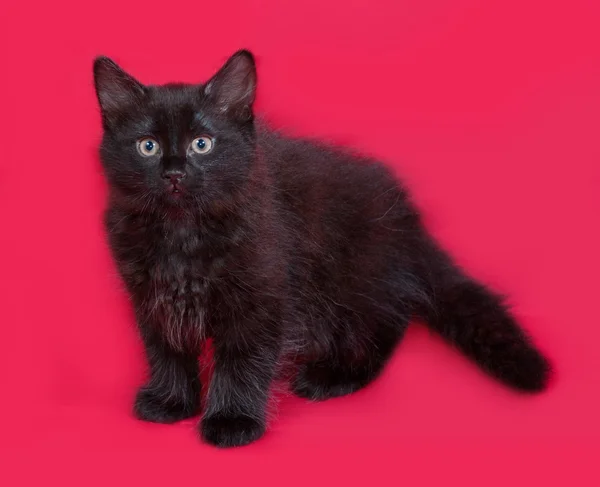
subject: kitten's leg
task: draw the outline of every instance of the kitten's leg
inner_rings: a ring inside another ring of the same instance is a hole
[[[215,369],[208,389],[207,406],[200,427],[201,435],[205,441],[219,447],[241,446],[252,442],[261,437],[266,429],[266,412],[271,382],[273,378],[279,354],[279,344],[277,332],[269,329],[268,325],[257,323],[258,318],[248,318],[238,323],[227,323],[228,334],[214,337],[214,352]]]
[[[315,360],[300,365],[296,376],[292,384],[293,393],[301,397],[317,401],[350,394],[364,387],[376,378],[380,374],[405,330],[406,324],[401,327],[394,329],[384,328],[378,329],[369,341],[364,344],[364,351],[358,358],[353,351],[343,345],[337,350]]]
[[[162,423],[171,423],[194,416],[199,412],[200,402],[200,384],[197,358],[194,354],[175,351],[159,337],[146,334],[143,339],[150,368],[150,380],[138,391],[134,407],[134,413],[138,418],[146,421]]]

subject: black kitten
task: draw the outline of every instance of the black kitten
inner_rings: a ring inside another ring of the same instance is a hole
[[[143,86],[107,58],[98,58],[94,64],[95,83],[102,114],[104,133],[100,154],[111,191],[106,222],[111,248],[134,305],[151,370],[149,382],[138,392],[134,413],[143,420],[172,423],[200,412],[200,384],[197,358],[204,339],[213,339],[214,372],[207,390],[207,403],[199,429],[205,441],[223,447],[243,445],[258,439],[265,432],[270,386],[285,364],[293,371],[292,388],[297,395],[319,401],[361,389],[378,376],[413,317],[419,317],[500,381],[523,391],[541,391],[546,385],[550,367],[494,294],[459,270],[426,232],[405,191],[383,165],[305,140],[290,139],[273,133],[255,121],[252,109],[257,82],[253,55],[241,50],[205,85]]]

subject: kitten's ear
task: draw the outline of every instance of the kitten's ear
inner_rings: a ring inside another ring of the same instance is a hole
[[[107,57],[99,57],[95,59],[93,69],[96,92],[105,124],[109,125],[114,122],[119,115],[124,110],[141,101],[145,95],[146,90],[144,86],[135,79],[120,68],[117,64]]]
[[[257,79],[255,61],[253,56],[248,50],[242,50],[235,53],[225,64],[209,81],[204,88],[204,94],[218,106],[220,110],[240,121],[244,122],[252,119],[252,107],[255,97]]]

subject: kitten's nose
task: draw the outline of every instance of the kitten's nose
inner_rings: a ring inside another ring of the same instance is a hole
[[[167,170],[162,173],[162,178],[168,181],[169,181],[173,184],[179,183],[182,179],[186,177],[186,173],[180,170]]]

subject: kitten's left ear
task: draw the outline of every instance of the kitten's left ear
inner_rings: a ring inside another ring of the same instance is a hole
[[[222,68],[211,78],[204,88],[204,94],[217,105],[220,110],[238,121],[244,122],[252,119],[252,108],[255,98],[257,79],[255,61],[253,56],[248,50],[241,50],[232,55]]]
[[[117,64],[107,57],[97,57],[94,62],[94,82],[99,103],[101,108],[103,120],[106,126],[109,126],[117,120],[119,115],[136,104],[142,102],[146,92],[145,87],[139,82],[120,68]]]

